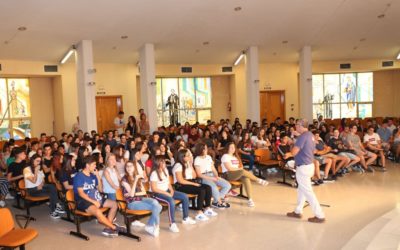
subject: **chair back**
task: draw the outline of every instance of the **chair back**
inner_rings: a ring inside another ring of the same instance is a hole
[[[18,188],[20,192],[22,198],[25,198],[27,194],[27,192],[25,186],[25,181],[26,180],[22,179],[18,181]]]
[[[7,208],[0,208],[0,219],[1,223],[0,230],[0,237],[4,236],[6,234],[12,230],[15,226],[14,222],[13,217],[10,210]]]
[[[220,174],[222,174],[222,167],[223,166],[219,165],[217,167],[217,172]]]
[[[268,149],[256,149],[255,151],[255,155],[259,157],[259,160],[260,162],[265,161],[271,160],[270,150]]]
[[[76,207],[74,197],[74,191],[71,189],[66,192],[66,202],[67,200],[69,210],[71,211],[75,210],[75,205]]]
[[[116,190],[116,197],[118,205],[120,209],[125,210],[126,208],[126,203],[122,201],[124,201],[125,200],[123,194],[122,189],[120,188]]]

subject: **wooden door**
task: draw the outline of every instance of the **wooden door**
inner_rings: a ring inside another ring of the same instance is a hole
[[[274,91],[260,91],[260,118],[261,120],[265,118],[267,118],[268,122],[269,123],[273,122],[277,117],[280,117],[283,121],[286,119],[285,114],[285,91],[283,90],[278,90]]]
[[[96,96],[96,111],[97,123],[98,133],[102,133],[107,130],[113,129],[115,128],[113,122],[119,111],[123,111],[122,98],[121,94],[117,96]]]

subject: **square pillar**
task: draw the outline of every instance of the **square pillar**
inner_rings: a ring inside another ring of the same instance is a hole
[[[308,121],[312,122],[313,117],[312,94],[312,52],[310,46],[305,46],[300,50],[299,67],[300,71],[299,76],[300,81],[299,88],[300,98],[299,103],[300,110],[299,108],[300,117],[308,119]]]

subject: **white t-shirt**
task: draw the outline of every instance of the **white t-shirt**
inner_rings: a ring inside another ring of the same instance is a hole
[[[38,152],[32,150],[32,151],[29,152],[28,157],[30,158],[35,154]]]
[[[221,159],[221,163],[222,171],[223,173],[228,172],[228,170],[225,166],[225,163],[230,162],[232,168],[238,169],[240,165],[239,164],[239,160],[234,156],[228,154],[224,154]]]
[[[27,188],[34,188],[40,185],[43,181],[45,176],[42,170],[39,170],[37,174],[37,178],[35,183],[32,182],[27,178],[35,175],[32,172],[30,167],[25,167],[27,168],[24,168],[23,172],[25,184],[26,189]]]
[[[169,171],[165,170],[165,174],[163,171],[160,175],[160,176],[162,180],[159,179],[156,171],[153,171],[150,176],[150,181],[156,183],[157,188],[163,191],[167,191],[169,188],[169,177],[168,172]],[[150,191],[152,191],[151,188],[151,184],[150,187]]]
[[[180,163],[176,163],[173,168],[172,170],[174,181],[174,183],[177,183],[178,181],[176,175],[177,172],[182,172],[182,165]],[[189,180],[193,179],[193,168],[191,167],[187,167],[186,169],[185,167],[185,172],[186,178],[184,179]]]
[[[212,156],[207,155],[206,157],[200,156],[198,156],[195,158],[194,165],[196,167],[198,166],[200,168],[200,172],[203,174],[208,172],[212,172],[213,161],[211,157]]]
[[[376,133],[371,134],[373,135],[365,134],[364,137],[364,143],[368,142],[369,144],[373,145],[377,145],[379,140],[381,140],[379,135]]]
[[[114,124],[117,126],[119,126],[123,125],[124,126],[117,129],[117,130],[119,134],[123,134],[124,132],[125,123],[123,119],[121,119],[118,117],[117,116],[114,120]]]

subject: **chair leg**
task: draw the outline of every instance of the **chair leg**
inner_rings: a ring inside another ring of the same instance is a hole
[[[25,245],[22,245],[18,248],[21,250],[25,250]]]
[[[74,216],[76,227],[77,231],[76,232],[74,231],[70,231],[70,235],[72,235],[83,239],[87,241],[89,241],[89,237],[81,233],[80,222],[79,218],[78,216]]]
[[[120,235],[134,239],[135,239],[139,242],[141,241],[141,237],[138,236],[129,232],[119,232],[118,234]]]

